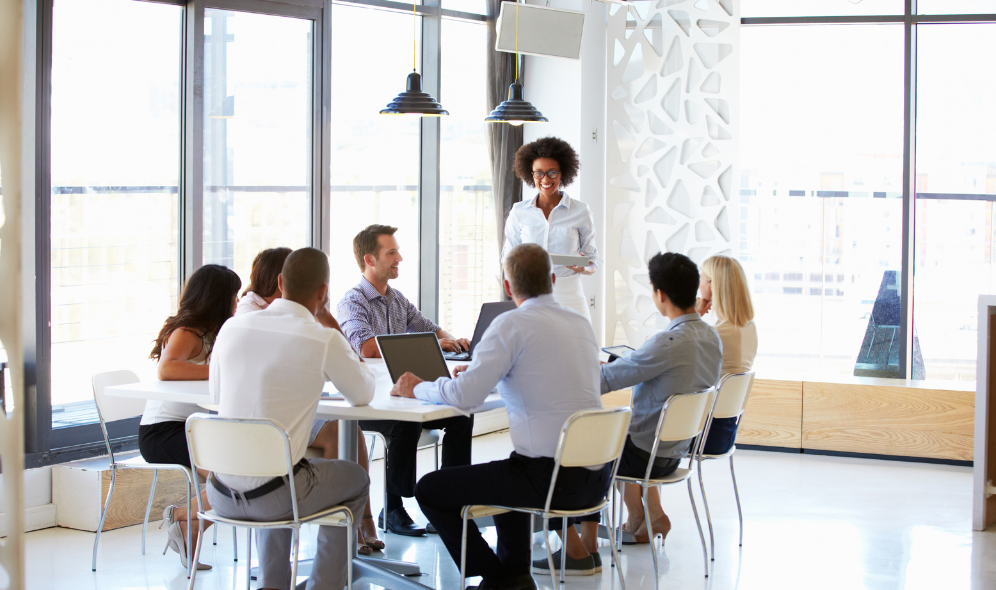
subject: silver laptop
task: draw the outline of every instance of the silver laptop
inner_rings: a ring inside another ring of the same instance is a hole
[[[425,381],[434,381],[440,377],[451,377],[450,373],[442,354],[436,334],[430,332],[419,333],[375,336],[377,343],[390,375],[394,384],[405,372],[410,372]]]
[[[495,318],[501,314],[516,308],[515,301],[506,301],[502,302],[483,303],[470,346],[470,350],[463,352],[444,352],[443,355],[448,360],[467,361],[472,359],[473,352],[487,330]]]

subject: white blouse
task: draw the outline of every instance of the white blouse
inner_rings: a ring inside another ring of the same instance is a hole
[[[577,255],[582,253],[592,259],[588,267],[597,268],[597,249],[595,245],[595,237],[593,215],[585,202],[570,198],[566,193],[561,193],[561,201],[551,212],[548,220],[537,205],[538,196],[515,204],[509,214],[505,226],[505,238],[502,254],[502,262],[514,247],[524,243],[534,243],[544,247],[550,254]],[[558,278],[576,276],[574,272],[561,265],[555,265],[553,269]]]

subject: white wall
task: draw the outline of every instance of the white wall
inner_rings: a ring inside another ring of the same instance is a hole
[[[580,60],[547,57],[525,56],[524,96],[551,121],[544,124],[527,124],[524,129],[525,143],[547,136],[556,136],[568,142],[579,152],[581,167],[579,178],[565,191],[589,205],[594,215],[597,234],[596,244],[600,257],[604,259],[605,163],[604,134],[605,108],[605,41],[606,3],[581,0],[532,0],[529,4],[586,12]],[[604,341],[604,302],[605,274],[603,265],[593,276],[582,278],[586,297],[595,299],[592,320],[599,343]],[[529,198],[535,194],[535,189],[524,186],[523,198]]]
[[[56,526],[56,508],[52,501],[52,469],[51,466],[25,470],[23,474],[24,484],[25,532]],[[0,512],[0,530],[6,535],[6,520]],[[2,475],[0,475],[0,482],[2,482]]]

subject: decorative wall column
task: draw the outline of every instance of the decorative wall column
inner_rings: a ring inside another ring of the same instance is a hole
[[[654,308],[646,264],[654,254],[666,251],[684,253],[698,263],[715,253],[734,254],[738,230],[737,184],[738,171],[739,3],[735,0],[661,0],[610,6],[607,29],[607,74],[606,217],[606,333],[609,343],[637,346],[668,323]]]
[[[12,384],[8,397],[8,406],[13,406],[13,411],[9,416],[0,405],[0,461],[3,467],[2,501],[0,507],[5,517],[5,541],[0,548],[0,587],[16,589],[24,588],[24,558],[23,547],[24,515],[23,480],[24,448],[23,410],[24,370],[21,307],[21,229],[22,175],[23,61],[22,56],[23,46],[24,8],[22,0],[5,0],[0,3],[0,174],[2,190],[0,197],[0,339],[6,351]]]

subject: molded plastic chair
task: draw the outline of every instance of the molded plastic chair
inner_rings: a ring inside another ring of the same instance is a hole
[[[612,463],[612,477],[615,478],[619,459],[623,450],[632,414],[630,407],[617,408],[585,410],[574,413],[565,423],[561,432],[555,456],[555,463],[545,504],[543,508],[477,505],[465,506],[462,511],[463,524],[461,545],[460,578],[460,588],[465,588],[467,526],[468,520],[510,512],[520,512],[543,518],[543,530],[546,531],[549,518],[563,518],[563,534],[566,535],[567,518],[583,516],[600,512],[609,504],[607,496],[595,506],[573,510],[558,510],[551,507],[560,467],[587,467]],[[566,551],[561,551],[560,582],[564,583]],[[558,588],[556,568],[550,566],[550,573],[553,589]],[[625,590],[625,581],[620,567],[615,567],[623,589]],[[613,555],[613,564],[619,563],[616,546],[610,543]],[[549,565],[555,563],[548,542],[546,546]]]
[[[342,526],[347,528],[348,541],[343,548],[347,555],[347,564],[351,564],[354,541],[353,527],[354,517],[346,506],[334,506],[303,517],[299,514],[293,471],[293,462],[288,434],[281,424],[271,420],[222,418],[202,413],[190,415],[186,422],[186,435],[192,466],[212,472],[251,477],[287,477],[286,493],[290,493],[292,520],[254,521],[236,519],[222,516],[213,510],[204,511],[198,494],[198,514],[201,533],[204,520],[247,528],[247,568],[251,567],[252,529],[263,528],[287,528],[292,530],[292,554],[291,587],[296,586],[300,530],[302,524],[311,523],[326,526]],[[352,565],[347,566],[347,589],[352,590]],[[201,547],[198,543],[192,563],[197,563]],[[197,569],[189,580],[189,590],[193,589]],[[245,588],[249,588],[251,575],[247,571]]]
[[[689,459],[688,468],[679,468],[666,477],[655,479],[649,477],[654,463],[648,462],[647,470],[643,478],[615,476],[616,482],[641,485],[644,509],[644,516],[650,538],[655,574],[655,588],[659,588],[659,566],[654,534],[647,506],[649,488],[687,481],[689,497],[702,544],[705,567],[705,577],[709,576],[709,556],[692,491],[691,478],[693,465],[701,451],[702,443],[699,436],[703,433],[714,403],[716,388],[713,387],[700,392],[687,394],[675,394],[665,401],[656,430],[656,436],[650,455],[656,457],[659,442],[675,442],[694,439]],[[617,521],[621,520],[622,514],[621,502],[616,503],[619,514]],[[616,543],[622,540],[617,538]]]
[[[744,373],[728,375],[724,376],[719,385],[719,390],[713,411],[702,439],[707,441],[712,420],[718,418],[735,418],[738,425],[747,406],[754,379],[754,372],[749,371]],[[714,459],[729,458],[731,474],[738,512],[740,537],[738,545],[742,546],[743,536],[743,521],[742,512],[736,480],[733,461],[733,455],[736,450],[735,443],[726,453],[711,455],[700,453],[697,459],[699,463],[706,460]],[[714,536],[710,513],[706,497],[702,475],[701,464],[697,471],[705,510],[710,537],[710,551],[713,561],[715,558],[715,547]]]
[[[194,486],[194,480],[191,470],[182,465],[147,463],[140,455],[120,461],[116,457],[111,445],[106,425],[109,422],[142,416],[147,400],[109,396],[104,393],[105,388],[118,385],[124,385],[141,382],[133,371],[122,370],[100,373],[92,377],[94,397],[104,441],[110,458],[111,480],[105,502],[97,528],[92,555],[92,571],[96,571],[96,560],[100,537],[112,498],[118,469],[153,469],[153,479],[143,524],[141,552],[144,556],[147,527],[157,481],[158,470],[175,470],[183,473],[188,482],[186,506],[190,506],[190,491]],[[187,547],[192,546],[192,530],[188,526]],[[191,575],[191,568],[194,562],[188,560],[188,579]]]

